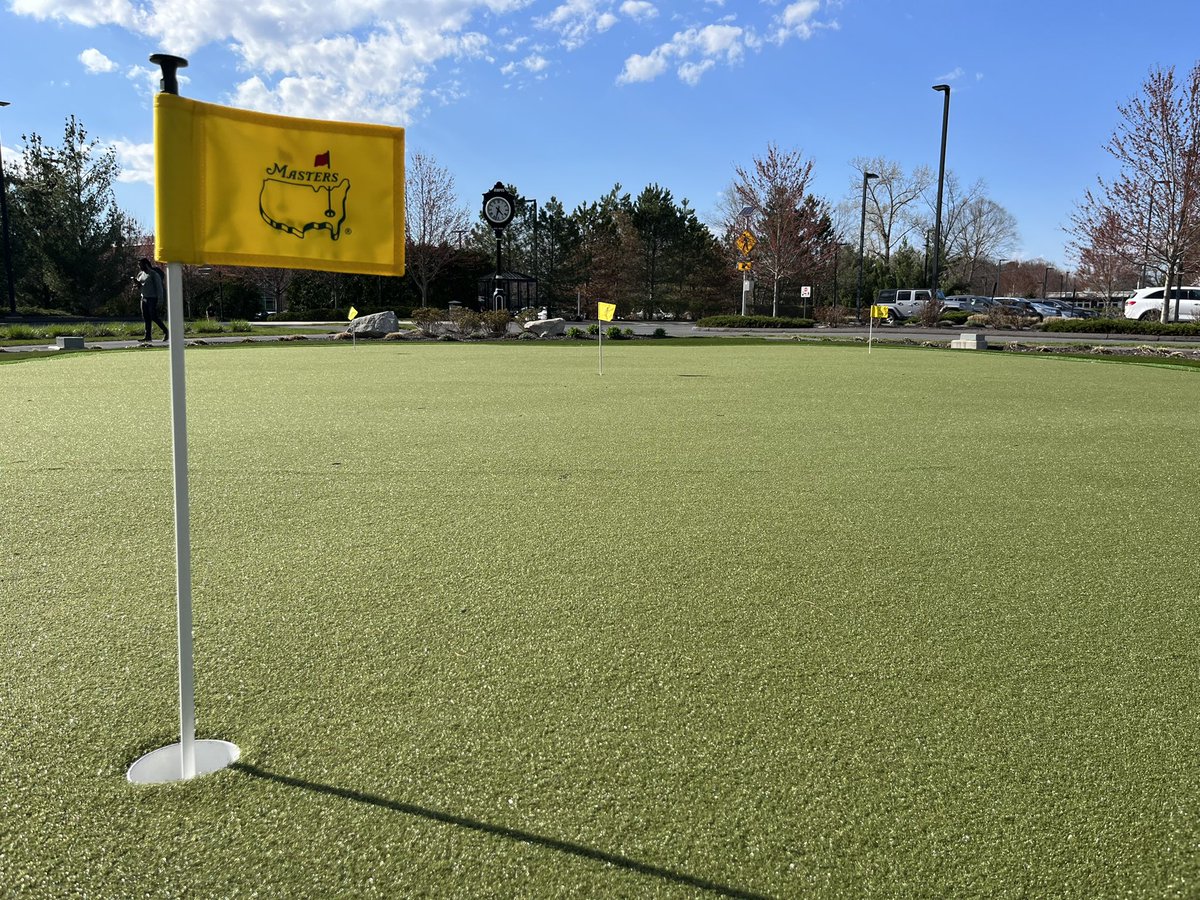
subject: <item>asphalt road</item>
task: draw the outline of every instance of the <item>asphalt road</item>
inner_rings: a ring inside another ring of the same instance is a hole
[[[1033,344],[1078,343],[1098,344],[1115,343],[1200,345],[1200,337],[1140,335],[1114,335],[1102,333],[1050,333],[1034,331],[957,328],[928,328],[881,326],[874,329],[874,336],[880,340],[938,341],[948,343],[961,333],[983,333],[991,345],[1016,341]],[[658,321],[651,322],[615,321],[614,326],[631,329],[636,335],[649,336],[661,327],[671,337],[712,336],[740,336],[766,338],[796,337],[815,340],[826,338],[840,340],[867,339],[867,327],[822,327],[799,329],[699,328],[688,322]],[[280,340],[281,335],[253,335],[247,336],[201,336],[187,341],[201,340],[208,344],[218,343],[267,342]],[[329,333],[312,332],[304,336],[309,340],[327,340],[332,333],[343,329],[343,323],[301,323],[273,322],[272,327],[296,325],[329,326]],[[139,342],[132,340],[98,340],[84,342],[87,349],[126,349],[139,347]],[[58,347],[42,343],[0,348],[0,352],[9,351],[58,351]],[[590,322],[569,322],[567,326],[586,327]],[[148,346],[165,348],[166,344],[159,339]]]

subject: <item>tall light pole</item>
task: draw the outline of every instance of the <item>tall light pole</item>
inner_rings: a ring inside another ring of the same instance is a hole
[[[993,285],[992,298],[993,300],[998,292],[998,287],[1002,287],[1002,271],[1003,263],[1009,260],[1003,258],[998,259],[996,278]]]
[[[532,203],[534,220],[533,227],[533,271],[534,281],[540,293],[540,285],[538,283],[538,202],[536,198],[530,198],[522,197],[517,199],[523,206]],[[540,306],[540,295],[538,301]]]
[[[864,253],[865,243],[865,204],[868,184],[869,180],[879,178],[877,174],[864,171],[862,181],[862,195],[860,229],[860,240],[856,294],[856,319],[861,320],[861,300],[863,280]]]
[[[2,150],[0,150],[0,228],[2,228],[5,259],[5,267],[9,305],[11,314],[15,315],[17,311],[16,303],[9,221],[6,195],[7,191],[2,159]],[[11,104],[7,101],[0,101],[0,107],[6,107]]]
[[[940,274],[940,257],[941,219],[942,209],[949,108],[951,87],[946,84],[932,85],[933,90],[942,92],[944,97],[938,183],[935,217],[934,258],[932,281],[932,296],[936,298]]]
[[[1050,266],[1044,267],[1042,298],[1043,300],[1047,299],[1046,296],[1047,288],[1048,274]]]

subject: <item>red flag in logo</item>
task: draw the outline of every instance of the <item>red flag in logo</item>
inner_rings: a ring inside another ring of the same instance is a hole
[[[329,168],[331,164],[330,159],[330,150],[316,156],[314,162],[314,167],[324,166]]]

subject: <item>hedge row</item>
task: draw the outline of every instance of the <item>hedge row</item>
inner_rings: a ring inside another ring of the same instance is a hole
[[[1043,326],[1043,330],[1049,332],[1072,332],[1172,336],[1200,336],[1200,323],[1195,322],[1164,324],[1160,322],[1135,320],[1123,318],[1090,318],[1088,319],[1058,319],[1047,321]]]
[[[815,321],[811,319],[761,316],[722,315],[703,318],[695,323],[700,327],[723,328],[811,328],[815,326]]]

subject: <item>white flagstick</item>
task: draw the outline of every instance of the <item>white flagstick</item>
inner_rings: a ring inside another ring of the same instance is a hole
[[[872,308],[869,315],[869,328],[868,351],[870,355],[871,349],[873,335],[874,309]]]
[[[241,751],[235,744],[218,740],[195,741],[194,675],[187,456],[186,397],[184,374],[184,329],[182,263],[167,263],[168,324],[170,336],[170,357],[176,552],[177,564],[176,588],[179,659],[180,741],[146,754],[132,765],[127,774],[128,780],[135,783],[158,783],[189,780],[197,776],[222,769],[238,759]]]
[[[172,411],[175,527],[177,567],[176,587],[177,591],[180,700],[181,776],[184,781],[195,776],[195,734],[194,685],[190,553],[190,526],[187,460],[186,395],[184,373],[184,329],[182,264],[169,262],[167,266],[168,321],[170,332],[171,407]]]
[[[603,343],[603,327],[602,320],[598,319],[599,357],[599,375],[603,376],[603,353],[602,349]]]

